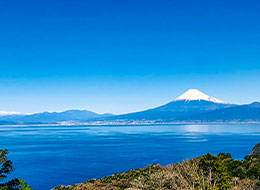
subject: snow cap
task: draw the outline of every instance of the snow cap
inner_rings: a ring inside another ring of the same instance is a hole
[[[207,94],[203,93],[200,91],[196,89],[190,89],[183,94],[174,100],[177,101],[190,101],[199,100],[197,101],[203,100],[212,102],[217,103],[225,103],[224,101],[217,99],[213,97],[208,96]]]

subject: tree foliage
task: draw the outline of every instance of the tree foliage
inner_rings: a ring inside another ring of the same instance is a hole
[[[18,178],[13,179],[9,181],[4,181],[8,176],[14,169],[12,162],[7,158],[8,152],[9,151],[5,149],[5,150],[0,149],[0,190],[31,190],[30,186],[24,181]]]

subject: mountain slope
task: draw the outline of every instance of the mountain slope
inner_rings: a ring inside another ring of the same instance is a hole
[[[237,106],[221,109],[220,109],[205,113],[194,115],[190,117],[186,117],[185,120],[196,120],[209,122],[216,121],[223,121],[223,122],[227,121],[248,122],[253,121],[260,122],[260,103],[258,102],[254,102],[254,103],[246,105]]]

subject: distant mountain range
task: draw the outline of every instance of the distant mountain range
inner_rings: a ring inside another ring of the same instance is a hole
[[[17,114],[0,116],[0,124],[40,124],[46,124],[73,123],[77,124],[82,123],[100,124],[127,123],[143,123],[150,122],[154,123],[187,122],[235,122],[260,122],[260,103],[256,102],[246,105],[240,105],[230,104],[223,101],[207,95],[195,89],[190,89],[173,101],[161,106],[155,108],[133,113],[119,115],[107,114],[98,114],[90,111],[82,110],[70,110],[63,112],[47,112],[28,115],[21,115]]]
[[[98,114],[90,111],[84,110],[67,110],[69,111],[59,112],[51,112],[53,113],[47,112],[39,113],[28,115],[20,115],[14,114],[16,115],[11,115],[1,116],[0,119],[0,124],[54,124],[64,122],[86,122],[91,119],[93,119],[104,118],[113,116],[113,114]]]

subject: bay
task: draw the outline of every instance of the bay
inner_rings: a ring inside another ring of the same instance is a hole
[[[242,159],[249,154],[254,145],[260,142],[260,124],[223,124],[219,125],[151,125],[129,126],[0,126],[0,149],[9,149],[9,157],[13,162],[15,170],[11,177],[20,177],[28,182],[35,190],[43,190],[50,189],[58,185],[66,185],[78,183],[94,178],[98,178],[115,173],[127,171],[131,169],[144,167],[154,163],[158,163],[162,165],[179,162],[199,156],[208,153],[217,154],[221,152],[231,153],[232,157],[238,159]]]

